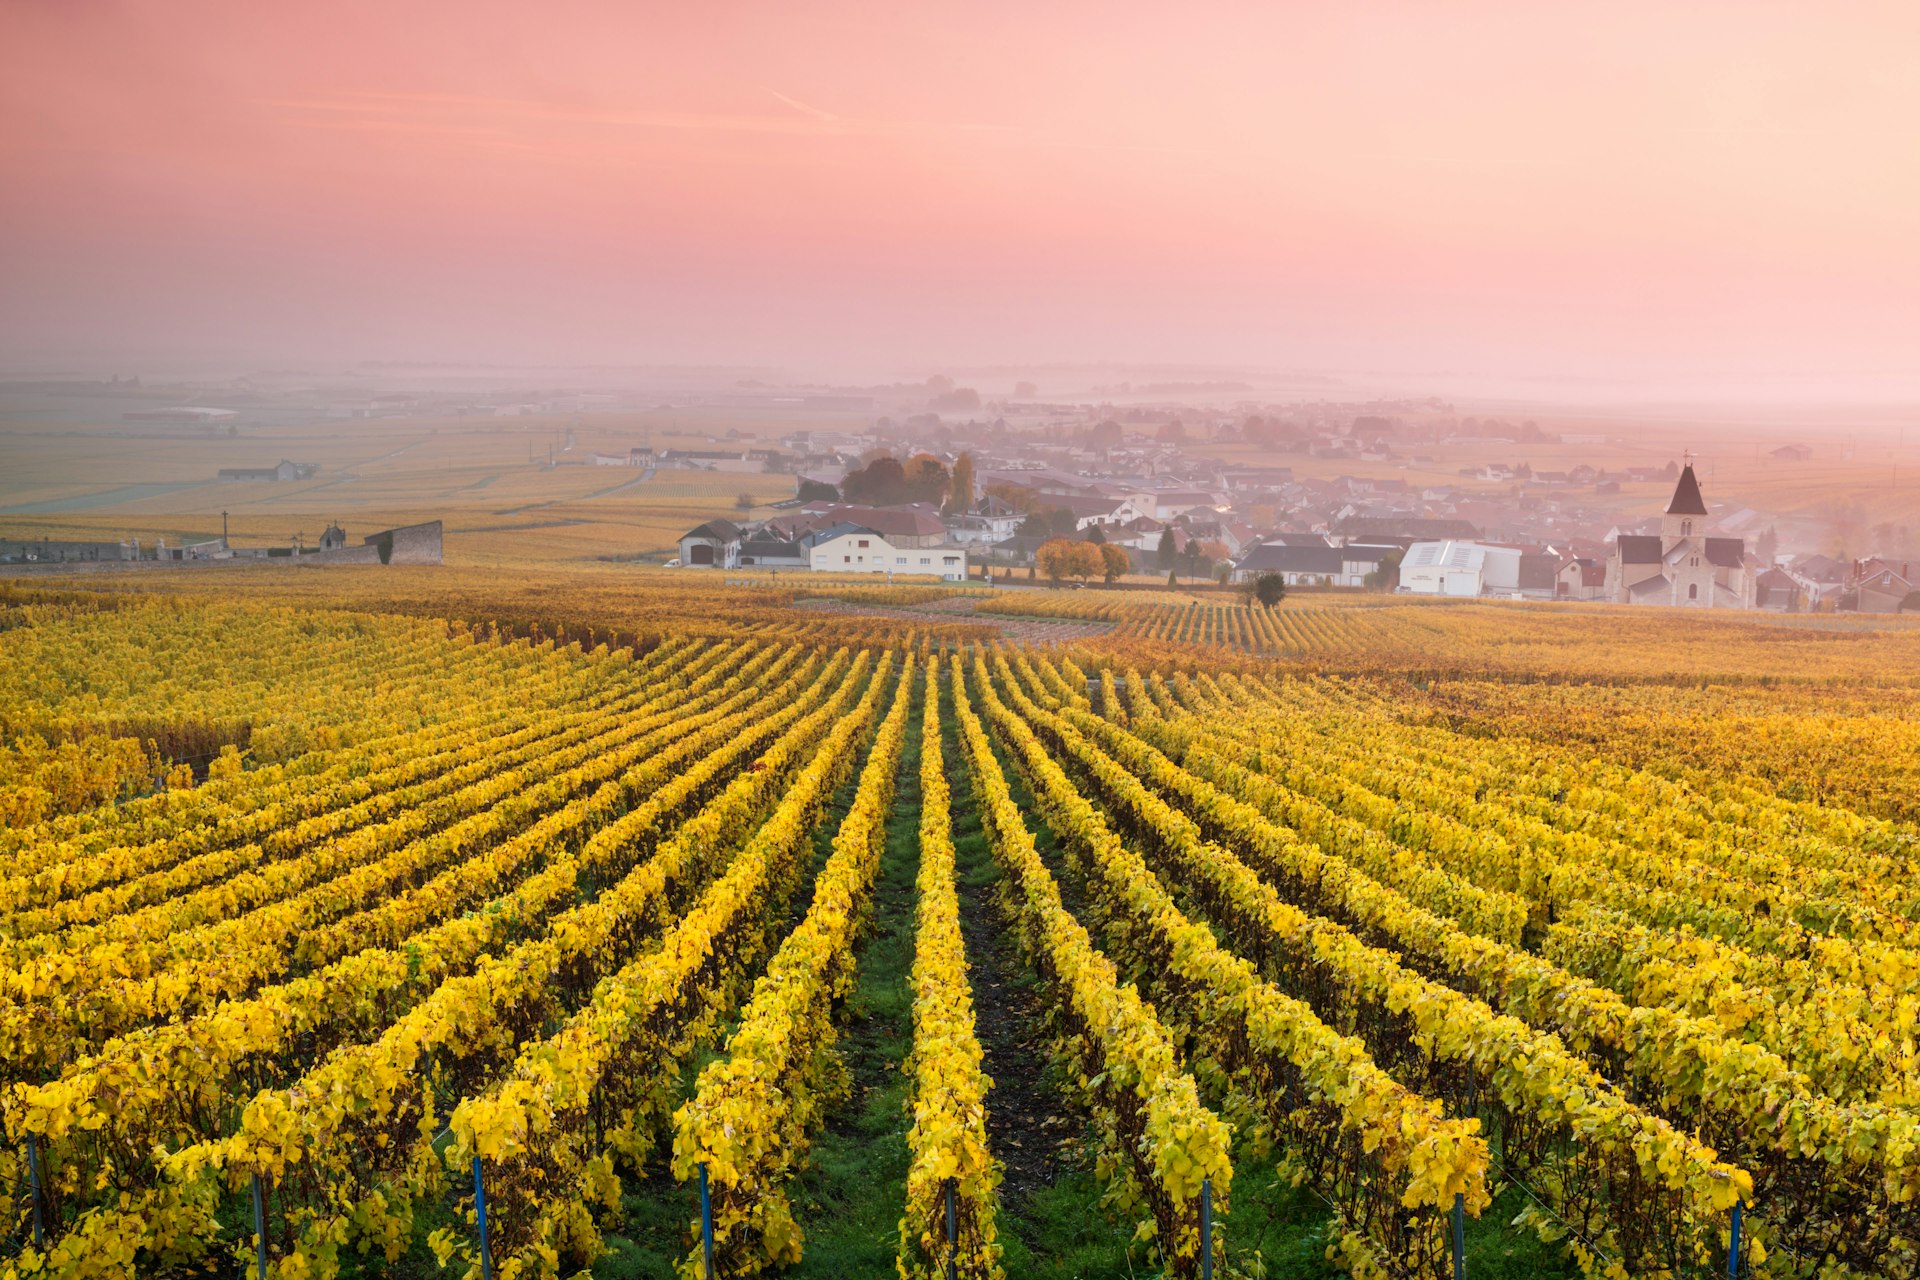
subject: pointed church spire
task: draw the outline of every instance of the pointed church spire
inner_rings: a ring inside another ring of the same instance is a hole
[[[1667,510],[1668,515],[1690,515],[1706,516],[1708,512],[1701,495],[1690,459],[1682,472]]]

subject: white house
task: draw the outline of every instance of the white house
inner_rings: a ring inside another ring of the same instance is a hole
[[[809,554],[813,571],[848,573],[894,573],[906,575],[937,575],[947,580],[964,581],[968,574],[968,550],[965,546],[947,543],[924,546],[897,545],[878,532],[860,525],[844,524],[821,531]]]
[[[945,525],[947,539],[958,544],[993,544],[1013,535],[1025,517],[1016,513],[1011,515],[964,514],[946,518]]]
[[[1305,544],[1269,543],[1252,546],[1234,565],[1232,580],[1236,582],[1253,581],[1263,574],[1278,573],[1289,586],[1364,587],[1368,576],[1379,570],[1382,561],[1396,550],[1394,546],[1354,544],[1333,547],[1322,540],[1319,545]]]

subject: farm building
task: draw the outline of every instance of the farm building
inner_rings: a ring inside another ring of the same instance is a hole
[[[1409,593],[1461,597],[1479,596],[1497,582],[1509,579],[1518,588],[1520,550],[1469,541],[1447,540],[1415,542],[1409,548],[1400,565],[1400,589]]]
[[[683,535],[679,541],[681,565],[686,566],[709,566],[723,568],[738,567],[742,537],[742,530],[730,521],[716,518],[700,525]]]
[[[302,464],[283,459],[272,467],[236,468],[221,468],[216,475],[219,481],[243,482],[250,481],[282,481],[306,478],[319,469],[313,464]]]
[[[1322,540],[1317,546],[1311,543],[1267,543],[1252,547],[1234,563],[1231,581],[1248,582],[1266,573],[1278,573],[1289,586],[1364,587],[1366,577],[1379,569],[1381,562],[1398,548],[1382,545],[1353,544],[1332,547]]]
[[[896,573],[906,575],[934,574],[950,580],[963,580],[967,577],[968,554],[967,547],[955,544],[911,545],[897,543],[878,531],[853,523],[835,525],[819,534],[811,549],[811,566],[815,571],[840,572]]]

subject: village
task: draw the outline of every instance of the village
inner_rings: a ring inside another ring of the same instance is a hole
[[[1734,610],[1900,612],[1920,585],[1911,564],[1892,550],[1849,559],[1782,547],[1772,519],[1758,509],[1708,498],[1691,454],[1654,467],[1534,469],[1523,460],[1466,468],[1459,484],[1420,484],[1381,475],[1326,474],[1329,460],[1432,462],[1451,445],[1511,444],[1517,456],[1544,439],[1531,422],[1508,435],[1409,439],[1396,413],[1430,406],[1377,403],[1258,415],[1210,424],[1203,441],[1257,445],[1273,463],[1205,458],[1175,409],[1146,410],[1042,434],[946,425],[931,413],[898,425],[885,417],[868,433],[802,431],[783,436],[778,447],[633,451],[629,459],[597,454],[595,463],[698,470],[792,471],[798,494],[764,519],[706,519],[680,537],[676,566],[923,576],[1018,585],[1050,577],[1040,550],[1052,540],[1091,542],[1124,554],[1080,576],[1236,586],[1276,574],[1290,590],[1396,592],[1413,595],[1600,602]],[[1663,498],[1659,515],[1623,522],[1608,510],[1627,489]],[[1807,460],[1809,446],[1790,442],[1772,451],[1783,467]],[[1485,423],[1480,432],[1511,430],[1505,423]]]
[[[151,484],[95,478],[94,454],[75,454],[69,489],[22,491],[21,523],[0,544],[4,565],[246,563],[317,566],[373,560],[391,539],[387,563],[441,563],[441,539],[497,557],[561,556],[763,573],[882,574],[1018,586],[1085,582],[1123,588],[1231,589],[1274,575],[1291,591],[1640,604],[1780,612],[1901,612],[1920,583],[1920,543],[1902,523],[1897,431],[1856,440],[1781,421],[1750,433],[1537,409],[1539,420],[1433,396],[1289,396],[1257,378],[1100,379],[1101,370],[1072,371],[1050,396],[1011,369],[976,388],[939,373],[922,381],[806,383],[734,370],[627,372],[526,383],[444,385],[421,371],[397,368],[328,379],[10,384],[16,403],[48,423],[88,414],[101,445],[157,460]],[[1099,547],[1073,560],[1040,552],[1059,540]],[[344,545],[343,522],[381,531]],[[1863,500],[1859,484],[1885,479],[1879,498]],[[232,507],[237,537],[215,524]],[[142,524],[137,509],[173,517]]]

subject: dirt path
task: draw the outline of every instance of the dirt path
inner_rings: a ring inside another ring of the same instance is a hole
[[[971,597],[959,597],[915,606],[897,607],[857,604],[832,598],[816,598],[798,602],[792,607],[809,611],[892,618],[913,621],[962,621],[993,627],[1005,638],[1027,643],[1048,644],[1076,641],[1104,634],[1112,629],[1113,623],[1051,619],[1007,617],[975,611],[976,600]]]

